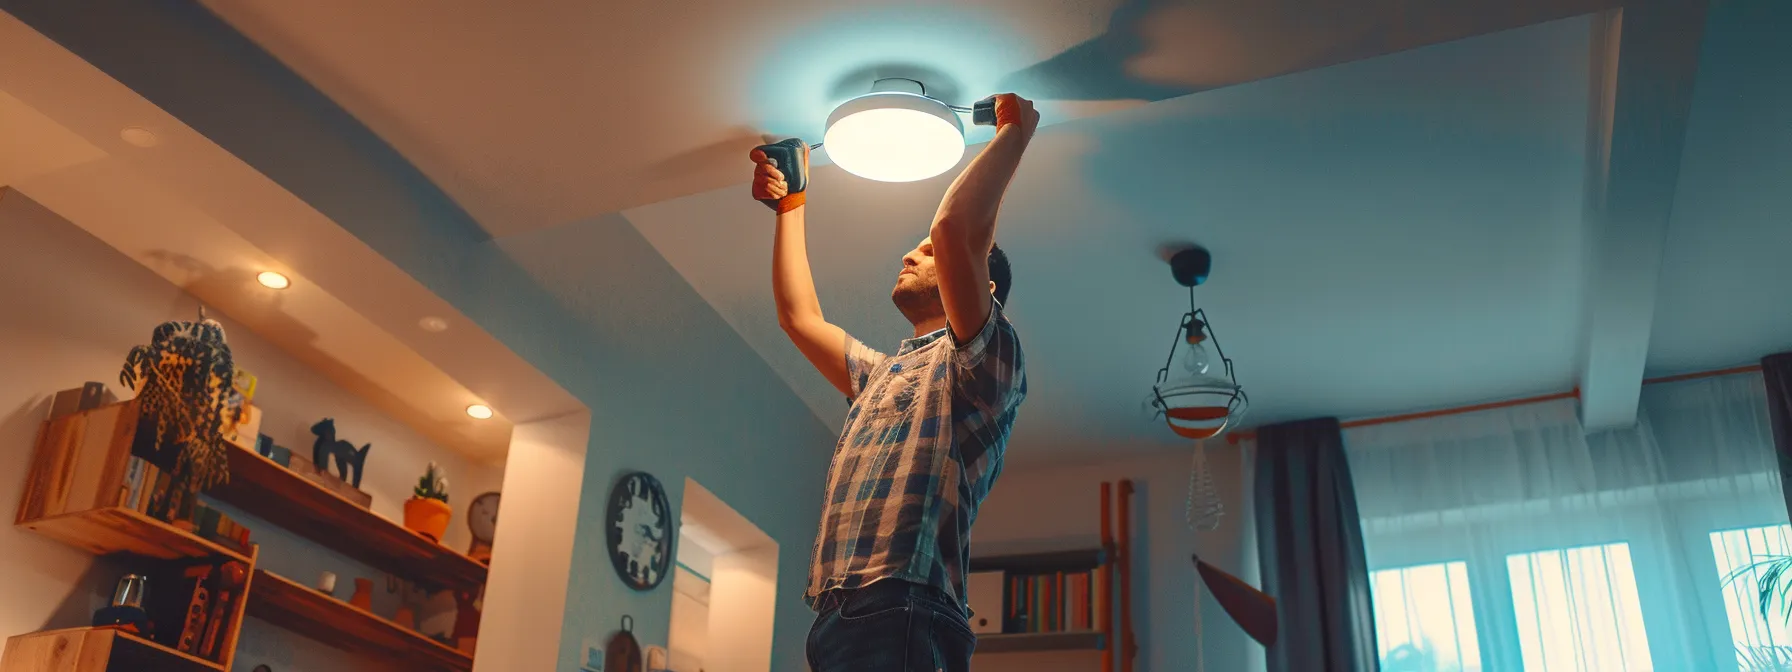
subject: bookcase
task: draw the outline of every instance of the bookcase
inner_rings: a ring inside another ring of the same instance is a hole
[[[145,510],[132,485],[141,466],[133,463],[132,448],[138,430],[137,402],[126,400],[46,420],[40,430],[14,525],[98,555],[124,555],[128,570],[153,576],[169,567],[241,564],[247,579],[218,621],[221,641],[211,652],[182,651],[161,616],[154,637],[105,628],[75,628],[23,634],[8,639],[0,661],[0,672],[78,672],[170,670],[178,672],[230,669],[246,614],[339,648],[399,662],[408,670],[463,672],[472,669],[472,655],[257,566],[258,546],[235,543],[241,536],[225,524],[183,520],[170,522]],[[294,533],[386,571],[452,589],[477,590],[484,586],[487,566],[367,510],[247,449],[229,446],[230,483],[207,493]]]
[[[1119,481],[1118,525],[1112,519],[1114,508],[1113,484],[1101,483],[1101,539],[1100,546],[972,558],[969,569],[972,574],[1000,572],[1003,583],[1001,613],[1002,632],[978,635],[976,651],[979,655],[1018,652],[1096,650],[1103,652],[1103,671],[1130,670],[1136,649],[1131,630],[1130,608],[1131,570],[1130,500],[1133,490],[1131,481]]]

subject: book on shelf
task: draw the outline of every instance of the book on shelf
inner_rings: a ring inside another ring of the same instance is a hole
[[[181,497],[171,492],[172,482],[171,475],[140,457],[132,456],[129,460],[117,505],[165,522],[236,551],[246,553],[249,549],[250,530],[229,515],[191,496]]]
[[[1057,572],[1038,574],[1010,574],[1007,578],[1007,593],[1003,610],[1006,615],[1005,632],[1017,633],[1066,632],[1101,630],[1104,624],[1101,618],[1102,609],[1112,597],[1107,593],[1108,585],[1098,569],[1076,572]]]

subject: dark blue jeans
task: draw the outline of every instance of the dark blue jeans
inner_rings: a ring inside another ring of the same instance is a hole
[[[888,578],[860,589],[827,591],[816,599],[818,615],[807,640],[807,657],[812,672],[968,672],[976,638],[971,631],[964,609],[936,588]]]

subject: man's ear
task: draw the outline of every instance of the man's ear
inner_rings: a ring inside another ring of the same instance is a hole
[[[989,282],[989,290],[993,297],[997,289],[996,283],[993,280]]]

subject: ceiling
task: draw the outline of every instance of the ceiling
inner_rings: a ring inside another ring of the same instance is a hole
[[[452,308],[295,197],[157,107],[6,14],[0,13],[0,188],[16,189],[228,316],[439,445],[480,462],[501,462],[508,451],[513,421],[542,419],[582,409],[574,399]],[[253,277],[262,270],[282,271],[294,283],[279,293],[258,286]],[[126,127],[149,130],[157,141],[150,147],[133,146],[120,137]],[[466,405],[490,403],[500,415],[481,422],[464,415]],[[444,317],[450,328],[444,333],[427,333],[417,325],[423,316]]]
[[[823,0],[496,3],[473,0],[371,4],[354,0],[204,0],[203,4],[331,97],[423,171],[496,236],[561,224],[740,182],[742,158],[764,133],[819,138],[827,113],[842,100],[867,91],[878,75],[922,79],[932,94],[963,105],[998,89],[1045,99],[1047,120],[1062,121],[1217,87],[1589,11],[1616,4],[1615,0],[1398,0],[1315,3],[1285,0],[962,0],[955,1]]]
[[[1697,75],[1683,151],[1673,146],[1658,231],[1589,228],[1589,167],[1610,159],[1596,123],[1636,123],[1601,97],[1604,23],[1585,14],[1617,2],[1374,0],[1330,4],[1236,0],[985,0],[917,5],[876,0],[658,3],[533,3],[528,7],[450,0],[426,5],[210,0],[205,5],[338,103],[437,183],[493,237],[548,227],[598,226],[619,210],[823,420],[838,427],[844,404],[781,335],[769,296],[770,217],[745,197],[744,151],[764,133],[817,136],[826,111],[882,74],[916,76],[953,103],[1001,89],[1041,98],[1047,120],[1005,202],[1000,240],[1016,264],[1012,310],[1028,354],[1032,394],[1018,427],[1010,465],[1095,459],[1180,446],[1140,408],[1187,298],[1157,256],[1163,245],[1198,241],[1216,253],[1214,278],[1198,294],[1254,402],[1250,425],[1317,415],[1366,416],[1563,391],[1589,380],[1589,353],[1635,353],[1620,378],[1731,366],[1792,346],[1792,311],[1781,310],[1792,269],[1773,254],[1792,245],[1784,185],[1792,176],[1792,130],[1772,115],[1792,97],[1792,50],[1769,30],[1788,10],[1766,0],[1714,2],[1702,47],[1692,38]],[[885,298],[900,255],[920,238],[951,175],[912,184],[877,184],[822,166],[810,192],[811,254],[829,317],[867,341],[892,346],[908,329]]]

